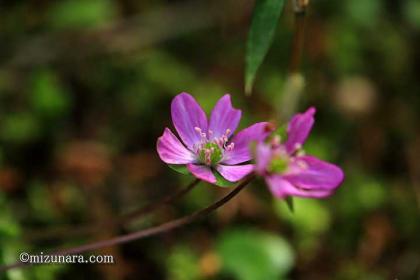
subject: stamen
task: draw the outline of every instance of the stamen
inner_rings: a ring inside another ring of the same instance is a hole
[[[281,137],[279,135],[275,135],[272,139],[271,144],[273,148],[278,147],[280,145],[281,141]]]
[[[306,162],[302,161],[297,161],[297,165],[303,169],[308,169],[308,166]]]
[[[231,143],[230,144],[226,146],[226,150],[228,151],[232,151],[234,148],[234,143],[233,142]]]

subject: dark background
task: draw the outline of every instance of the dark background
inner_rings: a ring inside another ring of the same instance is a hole
[[[290,4],[286,6],[270,51],[258,74],[253,95],[246,98],[243,92],[245,43],[254,1],[156,1],[112,0],[19,1],[0,1],[0,264],[16,262],[21,251],[38,252],[62,246],[67,247],[124,233],[170,220],[203,208],[228,191],[202,183],[180,201],[128,226],[106,226],[95,232],[83,232],[83,225],[110,219],[158,199],[192,181],[191,177],[179,175],[159,160],[154,145],[166,126],[170,126],[170,100],[182,90],[191,93],[208,112],[224,93],[231,92],[234,106],[243,110],[242,128],[256,121],[275,119],[284,92],[293,32],[293,15]],[[8,271],[0,279],[250,279],[419,279],[420,249],[419,229],[420,183],[419,79],[420,63],[420,1],[349,0],[337,1],[313,0],[308,11],[302,73],[305,77],[305,87],[298,103],[298,112],[314,104],[318,109],[314,130],[305,146],[306,152],[337,164],[345,170],[346,180],[334,196],[326,200],[295,199],[295,214],[289,212],[284,202],[273,199],[262,182],[253,183],[231,202],[205,219],[170,233],[94,252],[98,254],[113,254],[116,265],[48,265]]]

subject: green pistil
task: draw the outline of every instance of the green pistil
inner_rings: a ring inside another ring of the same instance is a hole
[[[206,143],[200,151],[199,153],[199,157],[200,161],[207,165],[215,165],[222,159],[223,155],[221,148],[216,144],[214,143],[208,142],[210,143]]]
[[[280,158],[273,159],[270,164],[268,168],[268,171],[274,173],[282,173],[286,171],[288,167],[288,163],[289,163],[288,159],[284,157],[278,157]]]

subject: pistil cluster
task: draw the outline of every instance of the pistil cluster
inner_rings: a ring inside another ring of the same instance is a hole
[[[197,155],[200,162],[208,166],[213,166],[220,162],[223,158],[225,151],[232,151],[234,148],[234,143],[232,142],[228,144],[229,139],[228,136],[232,132],[228,128],[222,136],[217,138],[213,138],[213,131],[208,129],[208,135],[204,132],[198,127],[194,127],[195,131],[200,134],[201,140],[196,146],[194,150]]]

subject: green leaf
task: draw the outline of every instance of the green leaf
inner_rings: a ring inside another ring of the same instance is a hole
[[[273,39],[280,14],[284,5],[284,0],[257,0],[253,15],[253,16],[247,42],[246,51],[245,87],[245,92],[250,95],[256,74],[258,69],[262,63],[268,51]]]
[[[235,279],[244,280],[257,280],[284,279],[284,277],[294,264],[294,254],[289,244],[283,238],[278,235],[247,229],[235,229],[224,233],[217,243],[217,251],[222,262],[223,271],[231,275],[235,276]]]
[[[215,176],[217,181],[216,180],[216,185],[220,187],[232,187],[237,184],[232,182],[228,181],[219,174],[219,173],[215,171],[213,172]]]
[[[190,174],[190,173],[187,168],[186,165],[182,165],[168,164],[168,166],[172,169],[177,172],[185,175]]]

